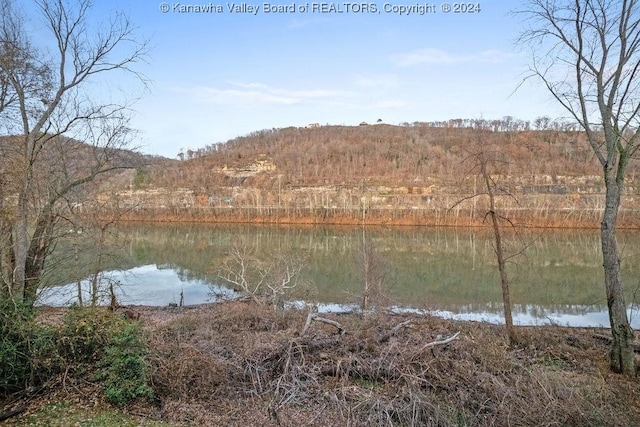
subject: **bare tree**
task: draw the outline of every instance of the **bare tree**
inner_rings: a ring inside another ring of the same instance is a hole
[[[616,224],[624,187],[626,170],[640,143],[640,2],[636,0],[529,0],[527,8],[521,11],[528,17],[529,28],[522,34],[521,41],[533,48],[532,75],[540,79],[554,97],[585,130],[588,141],[602,169],[605,183],[605,204],[601,225],[601,239],[606,293],[613,340],[610,351],[610,366],[613,371],[635,376],[633,347],[634,333],[629,324],[620,271],[620,258],[616,240]]]
[[[360,296],[360,307],[363,314],[376,314],[378,310],[385,306],[389,301],[387,293],[385,289],[385,283],[388,273],[388,263],[376,249],[371,239],[365,235],[365,230],[363,227],[362,232],[362,238],[358,249],[356,255],[357,260],[361,267],[362,277],[362,293]]]
[[[491,170],[500,160],[501,152],[493,150],[487,147],[488,139],[486,134],[495,132],[483,128],[482,123],[478,122],[472,138],[471,146],[467,149],[470,155],[463,160],[472,163],[470,172],[479,175],[483,183],[483,191],[476,191],[474,186],[474,192],[471,196],[463,198],[452,206],[450,210],[466,200],[487,195],[489,206],[484,218],[490,217],[495,244],[494,248],[500,277],[505,324],[509,342],[513,344],[517,341],[517,337],[513,322],[510,286],[506,265],[509,256],[505,252],[505,245],[503,239],[501,222],[507,222],[512,225],[511,221],[499,213],[496,201],[499,196],[512,196],[509,192],[498,184],[492,176]]]
[[[279,254],[267,261],[258,258],[244,247],[233,247],[229,252],[226,260],[220,269],[218,276],[237,291],[241,292],[259,305],[268,304],[277,309],[281,309],[287,298],[291,298],[295,290],[306,287],[300,275],[305,264],[296,257]]]
[[[11,0],[0,0],[0,133],[7,135],[0,140],[0,152],[6,165],[0,171],[2,181],[0,229],[3,233],[0,249],[2,291],[15,300],[33,304],[47,257],[55,242],[55,228],[61,209],[68,205],[68,199],[82,200],[86,186],[101,174],[128,166],[127,153],[121,149],[128,146],[133,135],[128,125],[130,112],[128,103],[103,99],[94,91],[101,78],[128,72],[144,85],[144,79],[130,68],[142,59],[146,51],[146,43],[135,39],[135,29],[124,15],[116,12],[102,29],[91,14],[91,0],[77,0],[71,3],[61,0],[33,0],[51,37],[53,52],[45,52],[32,44],[26,18]]]

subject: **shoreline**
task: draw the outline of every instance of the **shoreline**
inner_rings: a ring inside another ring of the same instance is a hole
[[[265,216],[209,215],[196,210],[175,213],[163,212],[128,212],[123,214],[101,215],[97,217],[100,221],[110,221],[116,219],[124,223],[189,224],[236,224],[302,226],[382,226],[405,227],[442,227],[485,228],[490,226],[478,218],[474,219],[457,217],[427,217],[413,218],[407,217],[395,218],[378,217],[374,216],[363,219],[336,215],[330,217],[312,216],[279,217]],[[548,229],[595,230],[600,229],[600,220],[585,220],[577,221],[559,217],[553,218],[536,218],[532,215],[531,219],[521,220],[515,219],[505,223],[502,228],[535,229]],[[640,216],[621,217],[617,225],[617,230],[640,230]]]

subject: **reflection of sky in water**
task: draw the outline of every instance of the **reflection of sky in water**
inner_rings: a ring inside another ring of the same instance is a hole
[[[513,318],[514,324],[519,325],[539,325],[554,324],[560,326],[585,327],[609,327],[609,320],[607,310],[603,311],[591,312],[583,314],[570,314],[548,311],[544,317],[538,317],[531,314],[531,312],[513,312]],[[433,310],[428,313],[445,318],[459,320],[467,320],[482,321],[499,324],[504,324],[503,316],[498,313],[454,313],[450,311],[438,310]],[[634,310],[635,316],[631,317],[632,328],[640,328],[640,320]]]
[[[164,268],[160,269],[155,265],[145,265],[125,271],[114,271],[106,272],[102,278],[100,302],[104,305],[110,301],[108,294],[108,282],[114,283],[114,289],[119,303],[125,305],[132,305],[165,306],[171,303],[180,303],[180,293],[183,292],[185,306],[216,300],[211,295],[211,291],[229,297],[234,293],[226,287],[216,286],[213,290],[206,281],[185,279],[181,278],[176,270],[171,268]],[[42,305],[66,305],[77,302],[77,283],[45,289],[40,293],[38,303]],[[84,301],[89,301],[90,280],[84,280],[82,284]]]
[[[571,306],[571,314],[542,309],[538,306],[514,306],[512,316],[515,325],[551,325],[578,327],[610,327],[607,310],[596,310],[592,307],[584,306]],[[493,312],[478,310],[474,311],[460,310],[456,312],[446,310],[434,309],[429,310],[400,307],[394,307],[391,311],[398,313],[429,314],[448,319],[467,321],[476,321],[497,324],[504,324],[503,312]],[[345,304],[318,304],[318,311],[322,313],[346,313],[354,311],[354,306]],[[633,329],[640,328],[640,314],[637,309],[628,311]],[[572,314],[577,311],[583,314]]]
[[[185,305],[191,305],[223,299],[234,298],[235,292],[221,285],[211,285],[206,281],[181,277],[174,268],[159,268],[155,265],[145,265],[125,271],[112,271],[103,273],[102,281],[100,303],[105,305],[109,303],[108,283],[115,283],[114,289],[119,303],[125,305],[165,306],[171,303],[180,303],[180,292],[183,292]],[[556,324],[560,326],[589,327],[609,326],[608,312],[600,306],[566,306],[563,311],[560,307],[547,308],[533,305],[514,305],[513,310],[514,324],[519,325],[533,325]],[[488,302],[484,307],[480,304],[466,305],[447,310],[435,308],[428,310],[405,308],[394,308],[399,312],[427,313],[448,319],[482,321],[499,324],[504,323],[501,305]],[[69,305],[77,301],[77,283],[45,289],[39,295],[38,305],[52,305],[56,306]],[[317,304],[318,311],[324,313],[353,311],[353,306],[345,304]],[[640,314],[637,309],[629,312],[633,328],[640,328]],[[89,301],[90,280],[84,280],[82,284],[84,301]],[[292,306],[301,306],[305,304],[293,303]]]

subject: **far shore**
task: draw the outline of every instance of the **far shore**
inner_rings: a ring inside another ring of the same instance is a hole
[[[273,213],[259,215],[252,211],[238,210],[218,211],[184,208],[186,209],[144,209],[123,213],[105,214],[97,215],[100,220],[112,220],[116,217],[119,221],[128,222],[173,223],[254,224],[315,226],[317,225],[382,226],[472,227],[488,227],[489,223],[482,217],[461,214],[457,215],[449,214],[442,215],[438,212],[407,212],[393,216],[386,215],[386,212],[372,212],[368,216],[358,217],[337,212],[318,215],[277,215]],[[543,215],[536,215],[535,211],[523,211],[502,221],[505,228],[587,229],[600,229],[600,219],[595,217],[581,218],[574,211],[551,211]],[[616,227],[620,230],[640,230],[640,211],[621,214]]]

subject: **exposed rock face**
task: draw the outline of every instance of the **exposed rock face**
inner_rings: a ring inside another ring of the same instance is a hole
[[[226,165],[221,168],[212,168],[212,171],[216,173],[221,173],[228,177],[237,178],[243,178],[252,177],[263,172],[272,172],[276,171],[276,167],[272,160],[265,155],[261,155],[252,163],[243,167],[229,167]]]

